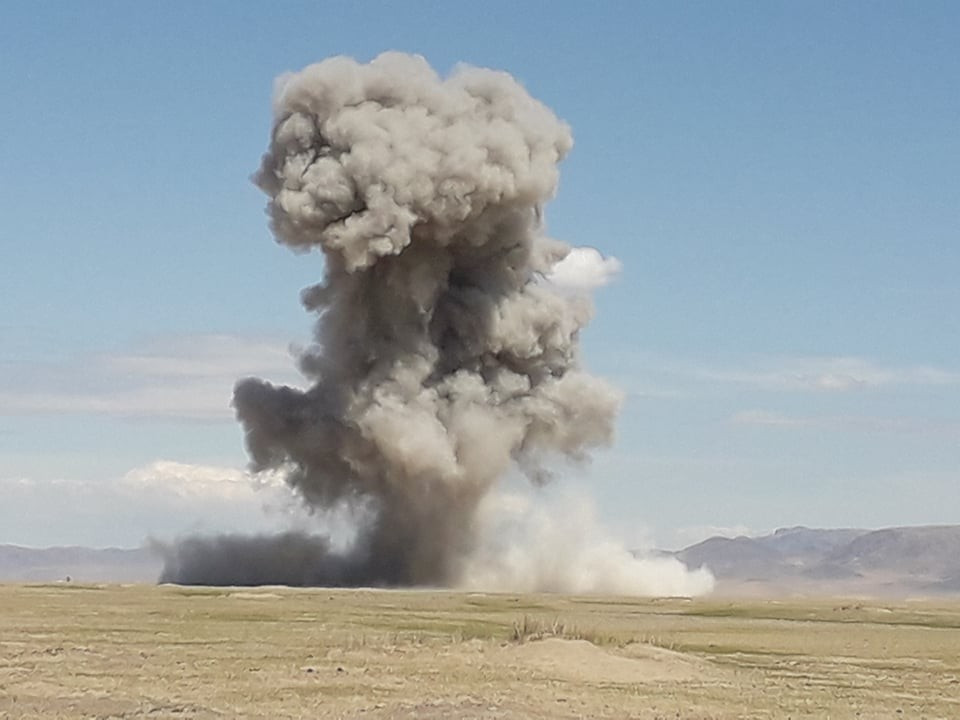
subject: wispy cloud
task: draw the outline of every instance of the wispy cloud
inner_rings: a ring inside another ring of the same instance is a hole
[[[960,421],[924,418],[845,415],[791,415],[769,410],[753,409],[736,413],[729,420],[737,425],[770,427],[792,429],[811,429],[856,431],[868,433],[914,434],[946,435],[960,437]]]
[[[291,365],[291,350],[289,346],[278,342],[232,335],[215,334],[211,335],[182,336],[163,341],[156,341],[136,352],[104,356],[103,361],[110,370],[116,373],[159,378],[188,377],[188,378],[238,376],[247,373],[289,372]]]
[[[733,424],[772,427],[809,427],[814,425],[813,419],[809,418],[789,416],[781,413],[758,409],[751,409],[735,413],[730,419]]]
[[[863,358],[851,357],[798,357],[758,360],[739,368],[702,367],[693,369],[693,374],[702,380],[749,385],[768,390],[838,392],[897,385],[960,385],[960,372],[928,366],[916,366],[900,367],[880,364]]]
[[[13,487],[40,489],[82,490],[86,492],[101,493],[105,492],[139,498],[162,496],[169,501],[210,502],[234,502],[250,500],[265,492],[272,492],[285,486],[281,474],[275,472],[254,474],[242,468],[184,463],[175,461],[159,460],[132,469],[120,476],[93,481],[68,478],[41,480],[25,477],[0,477],[0,486],[8,490]]]
[[[233,385],[241,376],[258,375],[293,384],[303,383],[295,371],[294,351],[280,342],[229,335],[195,335],[159,340],[131,352],[76,358],[68,363],[23,367],[11,374],[18,382],[0,381],[0,414],[95,414],[125,417],[225,420],[232,418],[230,405]]]
[[[873,391],[891,388],[960,388],[960,370],[929,365],[899,365],[853,356],[745,356],[725,363],[633,352],[617,358],[616,369],[624,386],[639,388],[635,394],[663,397],[691,397],[703,393],[704,389],[730,387],[770,392],[832,394]]]

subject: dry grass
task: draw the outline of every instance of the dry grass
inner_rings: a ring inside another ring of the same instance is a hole
[[[960,604],[920,602],[885,605],[861,601],[734,602],[496,595],[417,591],[232,589],[53,585],[45,586],[0,586],[0,718],[271,718],[375,717],[648,718],[960,718]]]
[[[597,646],[621,646],[638,641],[632,637],[626,639],[615,634],[607,633],[595,628],[585,629],[559,617],[548,619],[525,614],[519,619],[513,622],[509,636],[510,641],[521,643],[552,638],[572,640],[585,640]]]

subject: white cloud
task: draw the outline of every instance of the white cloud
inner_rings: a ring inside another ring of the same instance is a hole
[[[0,494],[5,499],[0,508],[0,541],[33,545],[74,544],[136,546],[150,536],[169,539],[189,532],[267,532],[315,525],[325,518],[312,518],[278,474],[252,474],[241,468],[192,464],[159,460],[133,469],[117,477],[88,481],[65,478],[42,480],[20,476],[0,478]]]
[[[614,257],[605,257],[597,250],[591,247],[574,247],[565,258],[555,265],[547,277],[550,282],[566,290],[579,291],[588,291],[608,284],[618,275],[622,268],[620,261]]]
[[[222,501],[234,502],[238,501],[263,500],[263,491],[274,491],[281,489],[287,493],[281,474],[275,472],[252,474],[248,471],[227,467],[200,465],[161,460],[129,471],[118,482],[118,488],[137,494],[142,492],[165,493],[176,498],[186,500]]]
[[[78,358],[62,364],[19,369],[20,383],[0,385],[0,412],[7,414],[96,414],[122,417],[173,418],[201,420],[230,420],[234,416],[230,405],[234,383],[241,377],[255,375],[290,384],[302,384],[302,378],[296,373],[294,351],[280,342],[228,335],[195,335],[156,341],[134,352]]]

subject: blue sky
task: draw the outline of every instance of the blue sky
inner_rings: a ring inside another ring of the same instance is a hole
[[[295,380],[287,345],[309,340],[311,319],[298,304],[298,292],[323,272],[319,257],[294,255],[272,242],[263,212],[264,199],[248,180],[268,142],[273,77],[337,53],[367,60],[388,49],[421,53],[444,74],[460,62],[507,70],[572,126],[576,145],[562,168],[560,193],[546,211],[551,235],[616,256],[624,267],[617,281],[597,293],[597,317],[583,340],[586,362],[626,392],[617,445],[584,470],[567,470],[560,482],[591,489],[602,520],[627,541],[677,545],[715,531],[759,531],[790,524],[870,526],[960,522],[960,49],[960,6],[952,2],[900,3],[538,3],[21,3],[6,3],[0,12],[0,520],[0,542],[136,545],[146,534],[168,535],[188,529],[255,528],[288,522],[283,508],[261,518],[265,495],[244,490],[242,436],[228,405],[234,378],[249,373]]]

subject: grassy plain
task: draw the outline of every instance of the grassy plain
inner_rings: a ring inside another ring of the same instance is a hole
[[[960,604],[944,602],[792,601],[667,600],[414,591],[183,588],[171,587],[62,585],[0,586],[0,717],[5,718],[450,718],[960,718]]]

